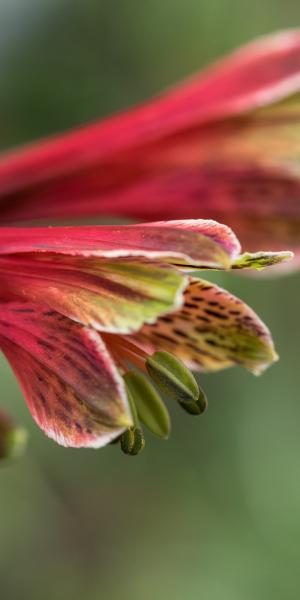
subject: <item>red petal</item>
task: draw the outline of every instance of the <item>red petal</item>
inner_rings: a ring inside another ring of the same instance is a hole
[[[189,81],[143,106],[96,124],[13,153],[3,158],[0,165],[1,211],[2,222],[17,219],[40,217],[82,215],[101,213],[112,214],[120,211],[120,207],[109,194],[119,188],[126,196],[132,183],[137,184],[140,179],[145,180],[144,167],[140,160],[149,145],[189,128],[205,124],[210,121],[249,110],[267,103],[273,102],[299,89],[300,85],[300,35],[299,30],[276,34],[250,44]],[[123,208],[123,214],[132,214],[132,210],[126,210],[126,204]],[[135,209],[139,213],[140,197]],[[185,202],[186,194],[180,199]],[[149,177],[146,172],[146,182]]]
[[[0,346],[7,357],[18,379],[33,417],[46,434],[62,445],[78,447],[99,447],[106,444],[122,432],[132,421],[122,380],[101,338],[95,331],[81,326],[54,312],[33,304],[16,303],[0,304]]]
[[[145,257],[149,259],[161,259],[165,262],[174,263],[178,262],[203,266],[221,267],[230,266],[231,261],[235,259],[239,253],[240,247],[238,240],[229,228],[212,220],[192,220],[151,223],[144,225],[86,227],[26,228],[1,228],[0,251],[2,255],[21,253],[55,253],[64,255],[88,257],[113,257],[136,256]]]

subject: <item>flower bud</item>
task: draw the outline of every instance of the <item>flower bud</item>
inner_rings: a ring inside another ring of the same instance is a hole
[[[0,460],[7,459],[16,458],[22,455],[25,449],[27,440],[27,434],[26,430],[15,423],[12,418],[2,411],[0,413]]]
[[[137,427],[133,426],[126,430],[121,436],[120,442],[123,453],[133,456],[141,453],[145,446],[145,441],[143,433],[141,429]]]
[[[169,414],[161,398],[153,386],[141,373],[134,371],[130,371],[125,374],[124,378],[129,398],[131,397],[137,411],[138,417],[147,428],[154,434],[161,438],[168,438],[170,431],[170,419]]]

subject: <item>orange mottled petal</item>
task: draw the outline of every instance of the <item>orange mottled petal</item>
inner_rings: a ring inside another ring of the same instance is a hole
[[[228,292],[213,284],[202,280],[191,280],[189,287],[184,291],[185,301],[183,307],[175,313],[162,317],[152,326],[146,326],[134,337],[138,343],[153,351],[159,349],[168,351],[174,354],[186,363],[192,369],[203,371],[216,371],[239,363],[257,375],[261,372],[277,358],[270,332],[251,308]]]

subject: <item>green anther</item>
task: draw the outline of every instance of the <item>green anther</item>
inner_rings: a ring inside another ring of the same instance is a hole
[[[207,409],[207,400],[203,391],[192,374],[179,359],[170,353],[163,351],[157,351],[146,361],[146,367],[149,374],[163,392],[177,401],[187,413],[194,415],[200,415]]]
[[[180,406],[188,413],[195,416],[200,415],[205,411],[208,405],[206,396],[205,396],[204,392],[200,389],[199,390],[199,396],[197,400],[193,401],[183,402],[179,402]]]
[[[120,442],[123,453],[133,456],[141,453],[145,446],[145,441],[143,433],[141,429],[137,427],[133,426],[126,430],[121,436]]]
[[[169,414],[161,398],[150,382],[140,373],[136,371],[130,371],[125,374],[124,378],[129,399],[129,401],[134,403],[138,416],[144,425],[154,434],[161,438],[168,438],[170,431],[170,419]]]
[[[138,427],[139,426],[139,422],[137,410],[136,405],[129,386],[126,379],[129,373],[127,373],[124,377],[125,384],[128,401],[131,411],[132,418],[134,426]]]
[[[158,351],[146,360],[146,367],[150,376],[164,393],[179,402],[196,402],[199,396],[199,387],[195,378],[185,365],[173,355],[164,351]]]

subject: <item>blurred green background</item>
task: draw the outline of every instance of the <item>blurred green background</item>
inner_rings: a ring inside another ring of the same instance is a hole
[[[168,444],[149,437],[146,452],[136,459],[123,456],[115,445],[101,451],[65,450],[44,437],[32,421],[13,376],[4,360],[0,361],[1,401],[30,431],[30,447],[25,457],[13,465],[0,467],[0,599],[45,600],[57,598],[95,600],[106,596],[132,600],[193,599],[214,600],[298,600],[300,593],[299,555],[300,549],[300,428],[299,309],[300,275],[292,275],[279,280],[255,280],[226,275],[213,278],[252,305],[271,328],[282,360],[258,380],[238,368],[202,379],[210,401],[209,412],[198,421],[172,407],[173,433]],[[84,123],[141,100],[171,84],[243,42],[268,31],[300,25],[300,5],[294,0],[264,0],[248,2],[225,0],[0,0],[0,144],[1,150],[59,130]]]

